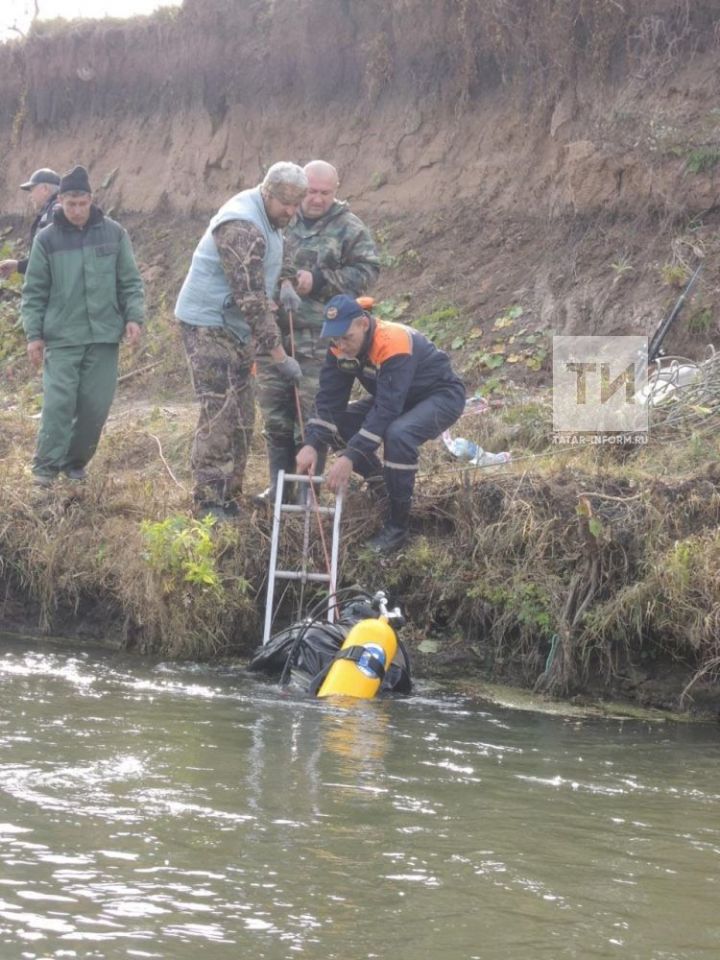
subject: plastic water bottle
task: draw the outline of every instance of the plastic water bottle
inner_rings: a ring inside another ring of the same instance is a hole
[[[448,430],[441,435],[448,451],[456,458],[469,464],[477,466],[486,466],[506,463],[511,460],[511,454],[507,452],[492,453],[484,450],[474,442],[463,437],[453,438]]]
[[[494,464],[502,464],[511,461],[511,454],[507,451],[495,453],[487,452],[478,447],[478,453],[469,462],[476,466],[486,466]]]
[[[452,455],[461,460],[468,461],[473,461],[475,457],[483,453],[482,448],[472,441],[462,437],[451,439],[448,447]]]

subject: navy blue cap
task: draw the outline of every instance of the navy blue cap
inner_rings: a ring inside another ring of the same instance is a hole
[[[60,176],[53,170],[49,168],[40,168],[32,173],[28,181],[20,185],[20,189],[27,191],[40,184],[47,184],[57,186],[60,184]]]
[[[320,337],[339,337],[346,333],[354,319],[366,313],[355,299],[348,295],[342,294],[334,297],[329,300],[324,310],[324,321]]]

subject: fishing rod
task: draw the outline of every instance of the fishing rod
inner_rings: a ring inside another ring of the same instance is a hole
[[[702,261],[697,267],[683,290],[669,315],[660,323],[650,340],[646,357],[641,358],[638,371],[640,378],[644,375],[651,364],[655,363],[664,355],[663,344],[670,330],[681,312],[698,280],[703,266]]]

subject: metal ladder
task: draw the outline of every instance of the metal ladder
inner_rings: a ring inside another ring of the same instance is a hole
[[[327,583],[330,597],[335,593],[337,585],[337,569],[339,549],[340,522],[342,511],[342,492],[337,493],[334,506],[316,506],[311,495],[310,483],[317,485],[324,482],[324,477],[292,474],[279,470],[277,478],[272,530],[264,629],[262,643],[266,646],[271,636],[275,587],[277,579],[292,581]],[[304,519],[302,562],[300,570],[277,570],[277,560],[282,516],[303,513]],[[330,573],[308,571],[307,564],[311,524],[317,511],[322,516],[333,516],[333,521],[330,566]],[[298,483],[304,491],[303,504],[283,503],[285,481]],[[334,604],[330,604],[328,611],[328,622],[334,622],[335,616]]]

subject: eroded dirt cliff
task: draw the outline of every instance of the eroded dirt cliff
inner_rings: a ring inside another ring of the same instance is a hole
[[[80,160],[88,164],[103,204],[126,221],[177,226],[179,234],[163,259],[162,240],[148,251],[149,279],[172,289],[182,274],[205,214],[236,189],[256,183],[267,165],[278,159],[330,158],[342,173],[342,192],[379,233],[387,264],[379,291],[386,296],[413,295],[409,312],[453,303],[462,308],[463,322],[478,324],[519,301],[527,321],[566,332],[647,332],[674,296],[671,269],[714,251],[720,148],[718,41],[720,5],[716,0],[394,0],[187,0],[182,8],[131,21],[38,25],[29,38],[0,49],[0,126],[5,147],[0,175],[0,211],[18,218],[25,198],[17,188],[30,170],[45,162],[61,170]],[[716,272],[710,256],[703,284],[703,307],[714,311],[717,295]]]

